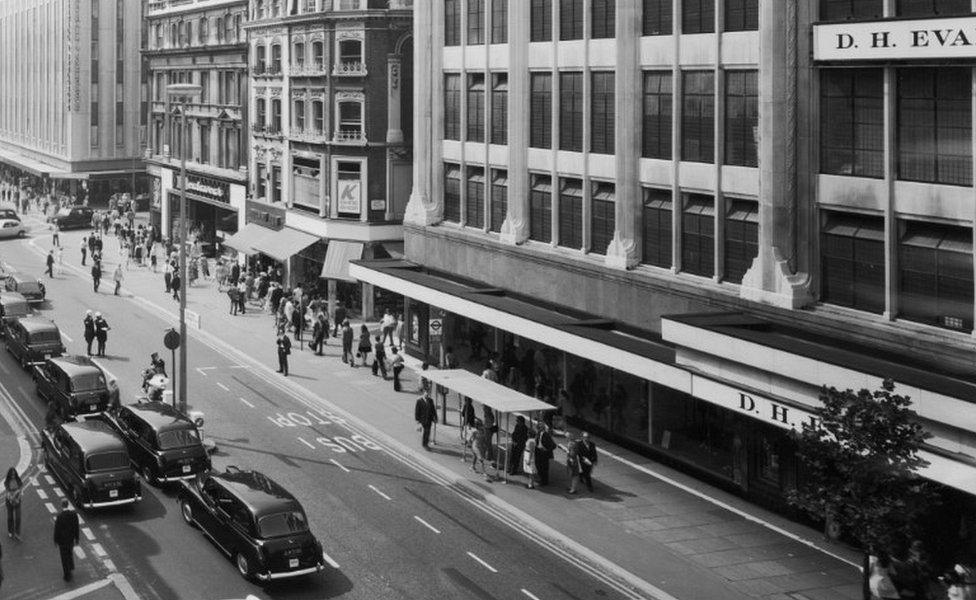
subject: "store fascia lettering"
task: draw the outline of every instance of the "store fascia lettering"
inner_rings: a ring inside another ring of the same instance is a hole
[[[766,398],[756,397],[743,392],[738,392],[738,410],[747,414],[751,417],[770,422],[779,427],[793,430],[815,428],[819,427],[819,420],[814,415],[785,404],[775,402]]]
[[[886,21],[855,23],[823,24],[814,25],[814,60],[826,61],[890,60],[976,58],[976,17],[957,17],[959,18]]]

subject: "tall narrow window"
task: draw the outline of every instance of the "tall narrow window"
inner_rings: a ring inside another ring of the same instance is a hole
[[[758,71],[727,71],[725,82],[725,154],[724,158],[725,164],[752,167],[757,167],[758,93]]]
[[[260,44],[255,47],[255,70],[258,75],[267,71],[266,56],[266,47]]]
[[[492,78],[491,126],[491,136],[490,143],[495,144],[503,145],[507,144],[507,134],[508,128],[507,115],[508,77],[507,73],[493,73]]]
[[[643,0],[642,32],[644,36],[669,35],[673,34],[673,0]]]
[[[508,42],[508,0],[491,0],[492,13],[491,18],[491,44],[503,44]]]
[[[316,71],[321,71],[325,69],[324,42],[320,41],[314,41],[311,46],[312,50],[312,63]]]
[[[444,8],[445,8],[445,35],[444,46],[459,46],[461,42],[461,8],[460,4],[461,0],[445,0]]]
[[[256,98],[256,124],[260,130],[264,130],[268,124],[266,112],[266,100],[263,98]]]
[[[532,174],[531,179],[529,217],[529,236],[531,240],[548,243],[552,242],[552,181],[550,176]]]
[[[973,230],[969,228],[911,221],[900,224],[901,234],[899,245],[899,299],[900,317],[945,328],[972,332],[974,305],[973,245]]]
[[[602,154],[613,154],[615,143],[615,74],[611,72],[592,72],[591,108],[591,123],[590,150],[595,153]]]
[[[312,112],[314,132],[320,134],[324,133],[324,101],[320,100],[312,100]]]
[[[682,106],[682,160],[707,163],[714,163],[714,131],[715,123],[714,100],[714,74],[710,71],[692,71],[683,73]]]
[[[883,17],[883,0],[820,0],[820,18],[825,21],[836,21],[870,19],[879,19]]]
[[[682,0],[682,34],[714,33],[715,29],[715,0]]]
[[[580,152],[583,148],[583,75],[577,72],[565,72],[560,74],[560,82],[559,99],[560,103],[559,120],[559,148],[563,150]]]
[[[293,101],[293,120],[296,133],[304,133],[305,129],[305,101],[302,99],[297,99]]]
[[[724,280],[735,283],[741,283],[745,274],[752,265],[753,261],[758,254],[758,231],[759,223],[757,202],[737,200],[729,200],[727,206],[725,225]]]
[[[466,44],[471,45],[484,44],[484,40],[485,0],[467,0],[467,37]]]
[[[885,309],[885,251],[883,218],[830,212],[821,230],[821,300],[826,303],[843,306],[880,314]]]
[[[489,229],[493,232],[500,232],[507,214],[507,171],[500,169],[492,169],[492,175],[490,191],[490,216]]]
[[[468,167],[468,171],[466,184],[465,207],[465,225],[471,227],[480,229],[484,227],[485,183],[485,170],[481,167]]]
[[[643,74],[643,105],[642,128],[642,156],[646,158],[672,159],[672,73],[663,71],[648,71]]]
[[[530,73],[530,146],[534,148],[551,148],[552,138],[551,124],[552,112],[552,77],[550,73]]]
[[[445,108],[444,121],[444,138],[450,140],[460,140],[461,98],[461,74],[445,74],[444,79]]]
[[[972,142],[971,69],[963,67],[898,68],[898,103],[897,112],[898,134],[898,178],[905,180],[968,186],[972,183]]]
[[[651,189],[643,189],[642,231],[642,263],[670,269],[673,263],[672,258],[672,194],[671,190]]]
[[[569,40],[578,40],[583,38],[583,27],[584,19],[583,0],[560,0],[560,26],[559,39],[564,41]]]
[[[552,7],[553,0],[531,0],[530,15],[530,41],[535,42],[540,42],[551,41],[552,37]]]
[[[613,183],[599,182],[593,184],[592,193],[590,223],[590,253],[605,255],[609,245],[613,240],[615,229],[615,187]]]
[[[304,67],[305,61],[305,44],[302,42],[297,42],[293,45],[292,60],[292,64],[300,70]]]
[[[281,66],[282,50],[281,45],[276,43],[271,46],[271,67],[270,69],[273,74],[277,74],[281,72]]]
[[[758,30],[758,4],[759,0],[725,0],[724,31],[754,31]]]
[[[484,142],[485,112],[485,76],[481,73],[468,73],[466,142]]]
[[[276,134],[281,133],[281,100],[274,97],[271,101],[271,122],[270,126],[271,132]]]
[[[595,39],[610,38],[615,38],[615,24],[616,0],[591,0],[591,38]]]
[[[685,193],[682,217],[682,271],[706,277],[712,277],[714,273],[714,199],[710,196],[701,194]]]
[[[884,176],[884,128],[883,69],[822,69],[821,74],[820,169],[822,173],[880,178]]]
[[[341,141],[361,141],[365,140],[364,130],[363,109],[363,102],[354,100],[352,101],[342,101],[338,103],[337,111],[339,120],[336,135],[336,140]]]
[[[583,227],[583,182],[578,179],[568,179],[562,178],[560,184],[558,211],[559,223],[559,238],[558,245],[574,249],[582,249],[583,245],[582,231]]]
[[[445,221],[460,223],[460,213],[461,195],[460,191],[461,181],[461,175],[460,166],[453,164],[445,164],[444,187],[444,210],[443,217]]]
[[[898,0],[896,8],[896,15],[902,17],[926,17],[952,15],[972,14],[972,3],[966,0]]]
[[[211,149],[211,126],[206,122],[200,124],[199,132],[200,138],[200,164],[211,164],[211,159],[210,155]]]

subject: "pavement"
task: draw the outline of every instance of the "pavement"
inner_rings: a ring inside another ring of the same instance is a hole
[[[426,473],[448,483],[460,494],[487,502],[510,525],[574,562],[611,575],[644,596],[661,600],[702,598],[788,600],[854,599],[860,597],[859,552],[824,541],[819,533],[599,438],[595,440],[602,453],[595,473],[596,491],[570,497],[559,451],[551,467],[551,486],[528,491],[517,476],[508,484],[472,473],[469,464],[461,461],[456,399],[448,403],[448,424],[438,424],[433,452],[423,451],[412,415],[419,383],[409,367],[404,373],[404,392],[393,392],[392,385],[362,368],[350,368],[339,360],[338,340],[330,339],[324,356],[316,356],[296,344],[291,360],[292,377],[280,379],[279,387],[316,401],[360,426],[393,453],[422,465]],[[252,369],[276,369],[273,317],[250,307],[246,315],[229,315],[229,299],[211,282],[199,282],[187,292],[194,325],[190,334],[210,347],[231,355]],[[162,275],[132,265],[123,284],[123,294],[146,309],[174,320],[178,304],[163,292]],[[80,272],[79,232],[61,232],[67,266]],[[13,542],[4,545],[5,593],[21,559],[10,548]],[[17,435],[0,426],[0,456],[13,456]],[[37,232],[30,244],[46,255],[51,236]],[[119,587],[107,584],[77,597],[100,598],[99,593],[118,593]],[[109,236],[106,245],[107,274],[114,268],[114,240]],[[52,566],[57,569],[57,556],[52,553]],[[91,582],[103,581],[95,571]],[[29,594],[13,598],[45,598]],[[279,415],[284,423],[291,422],[287,415]]]

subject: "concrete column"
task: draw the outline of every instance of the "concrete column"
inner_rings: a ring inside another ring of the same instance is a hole
[[[797,209],[796,162],[797,114],[797,0],[760,2],[759,133],[759,166],[760,174],[759,197],[759,250],[757,258],[743,279],[740,294],[744,299],[791,309],[799,308],[811,302],[808,274],[794,273],[791,263],[797,256],[795,233]]]
[[[388,97],[387,101],[388,113],[388,127],[385,141],[389,144],[398,144],[403,143],[404,139],[401,123],[401,100],[402,78],[401,57],[396,54],[389,54],[387,58],[388,80]]]
[[[509,73],[508,112],[508,142],[509,156],[507,213],[500,232],[500,241],[509,244],[521,244],[529,237],[529,184],[528,161],[530,102],[530,76],[527,59],[530,34],[530,3],[516,0],[508,5]]]
[[[884,317],[893,321],[897,314],[897,288],[898,284],[897,265],[898,247],[897,220],[894,214],[894,203],[896,160],[894,148],[897,132],[894,112],[896,108],[895,87],[895,69],[890,67],[885,67],[883,88],[884,106],[884,173],[887,195],[884,208],[885,277],[885,302]]]
[[[440,52],[443,38],[443,2],[416,2],[414,8],[414,31],[419,33],[414,38],[414,81],[415,99],[413,109],[414,130],[413,139],[413,189],[405,211],[404,222],[424,226],[433,224],[440,220],[443,210],[443,199],[432,197],[432,175],[437,166],[435,162],[434,143],[440,137],[434,129],[434,103],[441,104],[441,99],[435,98],[434,77],[434,51]]]
[[[615,25],[617,50],[615,82],[615,152],[616,156],[615,219],[615,230],[614,237],[606,251],[606,265],[620,269],[632,268],[639,263],[640,234],[641,192],[639,184],[639,158],[641,154],[641,131],[638,125],[642,119],[642,79],[639,64],[639,45],[642,9],[640,0],[618,0]]]

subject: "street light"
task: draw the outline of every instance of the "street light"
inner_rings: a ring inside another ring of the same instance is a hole
[[[201,95],[202,89],[200,85],[183,83],[166,85],[167,100],[179,102],[180,108],[181,125],[180,162],[180,199],[179,222],[179,239],[180,243],[179,258],[180,287],[179,294],[179,319],[181,343],[179,349],[179,408],[185,412],[187,403],[187,347],[188,343],[186,331],[186,292],[187,280],[186,257],[187,246],[186,205],[186,156],[188,151],[187,136],[187,122],[186,115],[187,104],[195,97]]]

